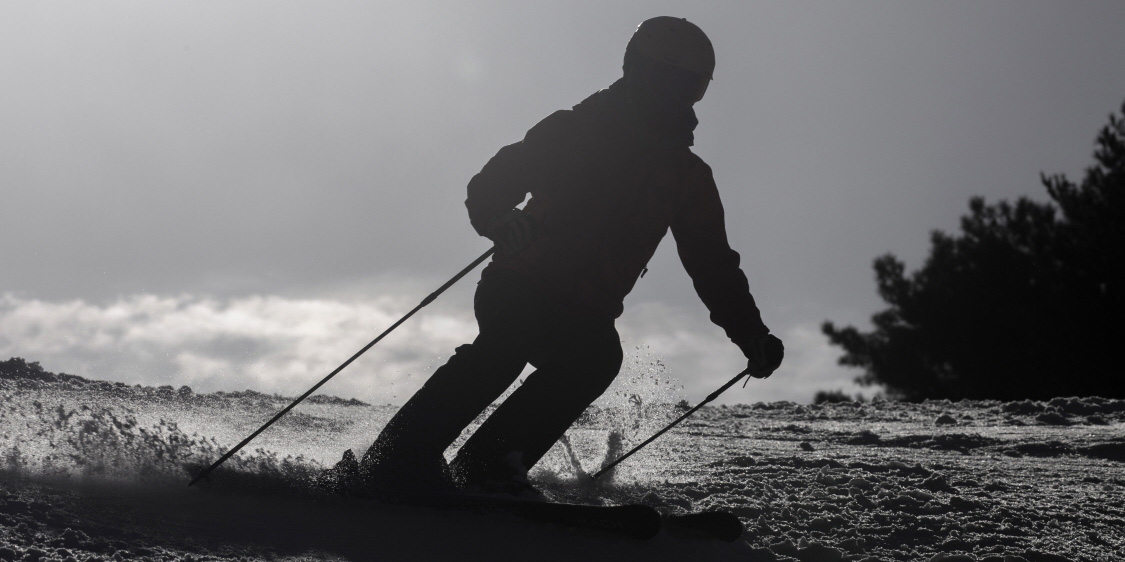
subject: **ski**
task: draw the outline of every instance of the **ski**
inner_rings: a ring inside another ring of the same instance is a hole
[[[620,534],[642,540],[650,539],[659,533],[663,524],[663,517],[653,508],[637,504],[610,506],[548,502],[515,498],[498,497],[463,494],[438,494],[410,493],[382,499],[386,503],[431,508],[468,510],[481,512],[508,513],[531,521],[544,522],[563,526],[595,530]]]
[[[514,498],[460,494],[407,494],[390,499],[389,503],[431,508],[454,509],[511,514],[532,521],[548,523],[568,527],[588,529],[619,534],[642,540],[653,538],[662,531],[675,536],[736,542],[743,535],[744,525],[736,515],[722,511],[708,511],[674,514],[662,514],[652,507],[636,504],[609,506],[554,502]]]
[[[317,486],[342,495],[371,499],[384,504],[471,511],[508,513],[528,520],[615,533],[643,540],[651,539],[665,529],[669,534],[721,540],[731,542],[738,540],[743,534],[744,526],[737,516],[724,511],[708,511],[680,514],[664,514],[649,506],[637,504],[609,506],[525,499],[509,496],[472,494],[468,493],[389,490],[374,494],[363,484],[359,474],[359,465],[352,451],[348,449],[338,464],[317,477]]]

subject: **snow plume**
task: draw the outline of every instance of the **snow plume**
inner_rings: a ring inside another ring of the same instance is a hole
[[[53,370],[131,384],[189,386],[199,391],[252,389],[289,395],[300,394],[418,304],[405,298],[389,297],[351,300],[301,299],[267,296],[220,299],[191,296],[132,295],[107,304],[94,304],[82,301],[52,302],[0,295],[0,357],[20,356]],[[405,323],[325,387],[322,392],[377,402],[401,402],[413,392],[456,346],[474,339],[477,328],[471,316],[428,311]]]

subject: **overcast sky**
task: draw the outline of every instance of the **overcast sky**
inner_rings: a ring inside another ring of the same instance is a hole
[[[463,205],[465,184],[491,156],[553,110],[569,107],[618,78],[624,47],[637,23],[656,14],[686,17],[707,31],[717,50],[715,80],[697,109],[696,152],[713,167],[727,211],[728,229],[768,325],[787,343],[788,360],[773,378],[730,390],[719,402],[809,401],[818,389],[860,390],[818,330],[824,320],[864,327],[883,304],[876,296],[871,261],[889,251],[916,268],[927,254],[930,230],[955,231],[970,196],[1046,199],[1039,172],[1082,176],[1098,130],[1125,99],[1125,2],[811,2],[413,2],[3,2],[0,7],[0,359],[20,355],[53,370],[124,382],[296,394],[304,391],[490,246],[470,229]],[[629,299],[619,325],[630,359],[627,379],[677,380],[676,396],[698,401],[745,366],[738,351],[708,319],[667,238]],[[323,392],[400,403],[458,346],[476,335],[470,307],[476,271],[334,380]]]

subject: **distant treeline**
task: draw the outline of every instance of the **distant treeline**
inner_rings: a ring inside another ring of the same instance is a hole
[[[238,391],[218,391],[213,393],[197,394],[188,386],[181,386],[177,389],[170,385],[163,385],[154,387],[137,384],[131,386],[124,383],[94,380],[75,375],[47,371],[37,362],[29,362],[18,356],[0,362],[0,386],[9,385],[17,389],[32,389],[46,387],[82,391],[98,391],[138,398],[203,402],[221,400],[233,400],[255,402],[276,402],[283,405],[293,399],[275,394],[267,394],[252,390]],[[346,399],[328,395],[313,395],[306,400],[310,403],[349,406],[368,406],[369,404],[356,399]]]
[[[979,196],[970,200],[969,215],[962,217],[960,235],[932,232],[930,254],[920,269],[907,275],[903,262],[888,253],[874,261],[879,296],[890,306],[872,317],[874,331],[866,332],[825,322],[821,330],[846,352],[838,362],[865,370],[856,380],[864,385],[882,385],[889,399],[1047,399],[1058,396],[1095,396],[1125,398],[1125,357],[1118,346],[1125,340],[1125,115],[1125,103],[1121,115],[1113,115],[1097,137],[1093,165],[1086,169],[1082,183],[1075,184],[1062,175],[1040,176],[1051,201],[1040,203],[1022,197],[1013,204],[1003,201],[989,205]]]

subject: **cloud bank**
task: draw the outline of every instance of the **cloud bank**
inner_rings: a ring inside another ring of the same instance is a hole
[[[5,295],[0,298],[0,356],[20,356],[43,363],[46,368],[106,380],[153,385],[187,385],[198,391],[249,389],[299,395],[415,306],[401,298],[387,297],[362,300],[290,299],[274,296],[254,296],[221,300],[194,296],[132,296],[102,305],[80,301],[50,302]],[[476,327],[471,317],[452,315],[417,315],[364,355],[323,389],[327,393],[390,402],[413,390],[452,348],[475,337]]]
[[[401,296],[300,299],[277,296],[252,296],[222,299],[189,295],[171,296],[136,295],[101,304],[75,300],[53,302],[5,294],[0,297],[0,358],[18,356],[41,363],[50,370],[130,384],[189,386],[201,392],[250,389],[295,396],[305,391],[416,305],[415,297]],[[736,347],[705,319],[674,306],[658,303],[634,304],[618,324],[628,358],[621,382],[646,377],[682,386],[682,398],[697,402],[738,372],[745,364]],[[321,389],[324,393],[376,402],[402,403],[456,348],[476,337],[476,325],[469,309],[439,309],[419,312]],[[837,354],[813,326],[797,326],[781,334],[787,345],[787,362],[773,378],[729,391],[717,403],[753,402],[779,400],[810,401],[816,390],[841,389],[853,394],[858,390],[834,363]]]

